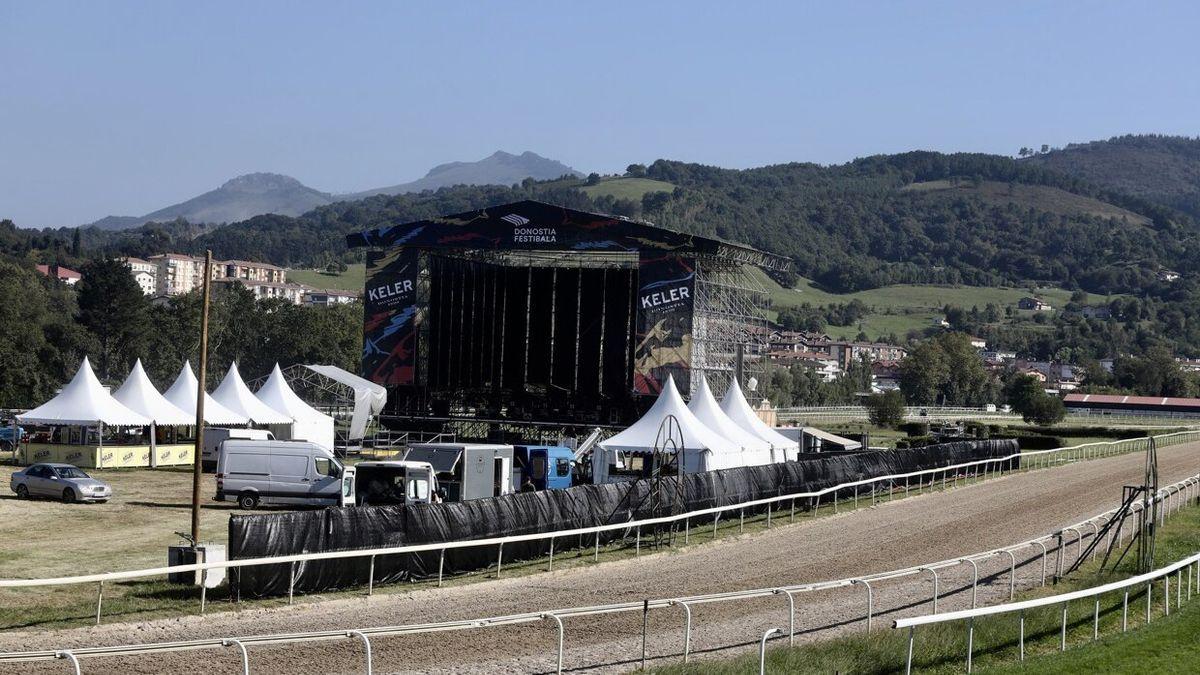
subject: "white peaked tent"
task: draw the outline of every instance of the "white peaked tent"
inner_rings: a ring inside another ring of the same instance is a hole
[[[182,410],[195,412],[197,400],[198,382],[192,370],[189,362],[185,362],[180,373],[172,385],[164,394],[164,398]],[[216,401],[211,395],[205,392],[204,422],[209,425],[245,425],[249,423],[249,419],[244,415],[230,410]]]
[[[257,398],[269,407],[291,417],[291,440],[308,440],[332,451],[334,447],[334,422],[333,418],[320,412],[303,401],[287,384],[277,363],[271,374],[256,394]]]
[[[774,460],[778,462],[797,459],[799,448],[798,443],[776,432],[757,416],[745,398],[735,377],[733,378],[721,402],[721,410],[734,422],[745,430],[770,443],[773,448]]]
[[[151,423],[150,419],[119,402],[103,387],[92,370],[89,360],[85,357],[74,377],[54,398],[40,406],[16,417],[18,423],[72,426],[90,426],[102,424],[112,426],[147,426]]]
[[[642,418],[623,431],[598,444],[602,452],[597,459],[602,472],[606,472],[615,452],[641,454],[653,453],[662,423],[670,416],[674,416],[678,422],[682,438],[683,449],[682,468],[686,474],[741,466],[741,451],[738,446],[704,425],[687,407],[681,397],[672,378],[668,377],[667,382],[657,400]]]
[[[190,413],[186,412],[170,402],[157,391],[149,379],[139,359],[122,385],[113,395],[115,399],[134,411],[150,419],[158,426],[195,426],[195,412],[194,407]]]
[[[747,466],[768,464],[773,462],[771,443],[742,428],[724,413],[713,396],[706,379],[702,374],[694,371],[693,376],[701,379],[687,407],[706,426],[741,448],[742,454],[742,465]]]
[[[287,425],[292,424],[292,418],[282,412],[274,409],[255,397],[241,377],[236,362],[231,364],[229,369],[223,381],[211,395],[220,404],[233,411],[250,419],[252,423],[262,425],[270,425],[274,424]]]

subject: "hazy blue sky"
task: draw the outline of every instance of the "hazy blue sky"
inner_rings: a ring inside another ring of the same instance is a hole
[[[1135,131],[1200,135],[1200,3],[1004,2],[871,3],[613,2],[372,3],[60,2],[0,0],[0,214],[26,226],[75,225],[109,214],[138,215],[195,195],[239,174],[262,170],[289,174],[318,189],[342,193],[415,179],[438,162],[479,159],[498,149],[538,152],[586,171],[610,172],[663,157],[739,168],[791,161],[838,163],[860,156],[918,148],[1013,153],[1022,145],[1063,144]]]

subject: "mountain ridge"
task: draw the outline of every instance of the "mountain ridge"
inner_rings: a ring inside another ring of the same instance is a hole
[[[502,151],[475,162],[454,161],[440,164],[430,169],[424,177],[415,181],[356,193],[334,194],[312,188],[287,175],[265,172],[243,174],[228,180],[219,187],[182,202],[158,209],[142,216],[126,216],[110,215],[83,226],[113,231],[131,229],[153,222],[167,222],[182,219],[194,224],[204,223],[213,224],[234,223],[269,214],[297,217],[317,207],[340,201],[351,201],[377,195],[391,195],[431,190],[458,185],[512,185],[528,178],[544,180],[565,175],[582,176],[579,172],[564,164],[529,151],[516,155]]]

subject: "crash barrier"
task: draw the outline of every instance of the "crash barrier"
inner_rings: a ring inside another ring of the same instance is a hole
[[[966,661],[967,673],[973,672],[974,620],[981,617],[1015,613],[1019,613],[1018,630],[1019,660],[1025,660],[1025,613],[1032,609],[1061,606],[1060,651],[1066,651],[1069,604],[1073,601],[1094,598],[1092,640],[1098,640],[1101,609],[1100,595],[1123,590],[1122,611],[1122,632],[1128,631],[1128,618],[1131,589],[1135,592],[1145,586],[1145,619],[1148,624],[1152,618],[1153,583],[1162,578],[1164,615],[1169,615],[1171,607],[1171,574],[1176,576],[1176,609],[1180,607],[1185,598],[1183,589],[1186,582],[1186,599],[1191,600],[1194,588],[1200,590],[1200,552],[1168,566],[1124,580],[1082,590],[1001,605],[899,619],[893,622],[893,629],[909,628],[906,664],[906,673],[911,673],[915,638],[915,627],[959,621],[966,621],[968,631]],[[1184,569],[1188,572],[1184,581]]]
[[[231,516],[229,523],[229,549],[231,559],[262,558],[312,552],[378,548],[472,540],[496,540],[521,535],[558,535],[497,544],[420,553],[328,561],[309,561],[295,565],[260,566],[236,570],[231,581],[234,595],[256,596],[325,591],[412,579],[422,579],[485,569],[501,560],[514,561],[546,557],[553,545],[560,552],[607,544],[630,535],[629,523],[642,525],[632,533],[638,547],[642,539],[691,522],[677,519],[651,525],[648,521],[664,514],[697,512],[722,507],[742,506],[787,495],[799,495],[801,509],[810,507],[805,496],[843,484],[876,477],[876,482],[827,494],[824,501],[871,498],[873,492],[895,488],[885,477],[991,458],[1013,456],[1019,449],[1014,440],[980,440],[941,444],[914,449],[811,456],[798,461],[689,474],[676,481],[641,480],[508,495],[453,503],[331,508],[317,511]],[[620,528],[597,533],[590,528],[616,524]],[[746,507],[751,514],[766,507]]]
[[[244,674],[251,673],[248,646],[288,645],[353,639],[362,643],[366,673],[373,672],[372,638],[450,632],[537,623],[551,623],[556,631],[555,672],[563,672],[566,638],[564,618],[641,612],[643,616],[641,639],[641,666],[644,671],[648,657],[648,613],[656,610],[681,611],[684,631],[681,655],[683,662],[688,663],[692,648],[693,608],[700,605],[775,597],[786,598],[787,629],[773,628],[762,635],[759,645],[760,671],[765,659],[766,642],[771,636],[787,636],[789,646],[794,643],[796,632],[796,599],[799,594],[840,589],[865,589],[865,632],[871,632],[874,613],[874,583],[916,576],[932,574],[932,602],[935,614],[939,600],[968,588],[947,591],[939,588],[940,571],[970,564],[972,572],[971,604],[974,609],[978,602],[979,564],[1001,555],[1008,559],[1009,601],[1014,597],[1017,568],[1041,559],[1040,585],[1047,584],[1049,552],[1056,551],[1058,571],[1064,568],[1071,543],[1076,543],[1076,560],[1083,555],[1083,538],[1100,536],[1100,522],[1107,522],[1118,510],[1113,509],[1040,537],[1004,547],[912,567],[874,574],[830,581],[711,594],[658,599],[595,606],[564,608],[500,616],[430,623],[289,634],[279,634],[69,649],[0,653],[0,664],[67,659],[80,674],[79,659],[106,656],[133,656],[195,650],[238,648]],[[1154,497],[1160,522],[1200,493],[1200,473],[1159,490]],[[1033,549],[1033,556],[1018,565],[1016,552]],[[1138,517],[1143,505],[1136,502],[1126,518]],[[1115,535],[1120,546],[1128,537],[1110,530],[1109,544]]]
[[[813,499],[817,505],[822,499],[879,482],[902,482],[915,488],[953,485],[960,476],[985,476],[990,472],[1002,472],[1007,463],[1026,463],[1031,461],[1040,466],[1114,455],[1145,448],[1149,438],[1094,443],[1051,450],[1029,452],[897,475],[875,477],[807,493],[788,495],[639,521],[604,525],[576,530],[513,536],[496,539],[461,541],[342,551],[330,551],[263,558],[217,561],[126,571],[40,579],[0,579],[0,588],[22,588],[93,583],[99,584],[96,618],[100,623],[104,583],[190,573],[206,577],[209,570],[246,568],[259,566],[284,564],[293,569],[304,562],[316,560],[347,560],[413,553],[438,552],[444,557],[446,550],[488,546],[498,547],[496,575],[500,574],[505,544],[542,539],[551,540],[549,566],[553,565],[554,539],[593,534],[597,543],[602,534],[618,530],[639,533],[635,541],[640,544],[640,529],[683,521],[686,544],[691,521],[711,518],[715,530],[721,514],[746,509],[772,506],[801,499]],[[1200,440],[1200,432],[1178,432],[1155,437],[1158,447]],[[199,584],[199,613],[204,614],[207,600],[207,585]],[[369,579],[367,593],[371,593],[373,585]],[[768,509],[768,526],[772,511]]]

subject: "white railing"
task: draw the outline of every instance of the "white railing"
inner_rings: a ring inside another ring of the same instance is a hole
[[[739,523],[743,522],[745,510],[766,507],[766,526],[770,527],[774,506],[789,501],[793,519],[797,500],[807,499],[812,507],[820,508],[822,498],[832,495],[832,507],[838,509],[838,494],[853,490],[853,503],[857,507],[860,487],[871,486],[870,497],[875,504],[877,483],[887,484],[889,499],[902,479],[906,495],[911,488],[933,487],[940,477],[942,488],[949,481],[954,487],[960,475],[966,479],[1011,471],[1016,460],[1039,467],[1119,454],[1146,447],[1147,437],[1089,444],[1039,451],[1032,451],[900,474],[872,477],[810,492],[789,494],[697,510],[675,515],[579,528],[501,537],[364,549],[330,551],[208,562],[124,571],[38,579],[1,579],[0,588],[21,588],[100,583],[97,599],[97,624],[100,619],[103,583],[195,572],[206,577],[208,570],[290,564],[289,603],[293,598],[296,564],[310,561],[361,558],[370,558],[368,593],[372,593],[374,563],[377,556],[439,552],[438,586],[442,584],[446,550],[498,546],[496,576],[501,574],[504,544],[549,540],[549,566],[553,565],[555,539],[594,535],[594,557],[598,559],[601,534],[616,531],[635,532],[635,548],[640,555],[642,528],[683,522],[686,545],[691,528],[690,520],[711,517],[714,537],[722,514],[733,511],[740,512]],[[1160,435],[1153,438],[1161,446],[1200,440],[1200,431]],[[207,584],[200,583],[200,613],[204,614],[207,598]]]
[[[1169,616],[1171,597],[1170,574],[1176,574],[1176,608],[1183,602],[1183,570],[1187,568],[1186,599],[1191,600],[1195,580],[1200,583],[1200,552],[1162,568],[1127,579],[1067,593],[993,606],[899,619],[893,622],[893,628],[909,628],[906,673],[911,673],[915,633],[915,627],[966,620],[968,628],[966,667],[968,673],[972,671],[973,664],[974,620],[978,618],[1016,612],[1020,614],[1018,638],[1020,661],[1025,659],[1025,614],[1026,610],[1062,605],[1062,620],[1060,632],[1060,651],[1066,651],[1066,642],[1068,606],[1071,601],[1095,597],[1093,619],[1093,639],[1099,639],[1100,595],[1116,591],[1124,591],[1122,607],[1122,632],[1127,632],[1130,589],[1145,585],[1146,599],[1146,622],[1150,623],[1154,581],[1164,578],[1164,612]]]
[[[793,644],[795,635],[795,596],[802,593],[863,586],[866,591],[866,631],[871,631],[873,610],[873,583],[932,572],[934,611],[939,599],[938,570],[968,564],[972,566],[971,603],[975,607],[979,582],[978,563],[999,555],[1009,555],[1009,598],[1013,597],[1017,564],[1014,552],[1033,546],[1041,548],[1041,586],[1046,584],[1048,549],[1044,540],[1054,540],[1060,559],[1069,543],[1064,540],[1065,532],[1074,531],[1079,537],[1078,557],[1082,552],[1082,528],[1090,526],[1098,537],[1097,520],[1107,520],[1116,512],[1115,508],[1053,533],[1005,547],[893,571],[830,581],[711,594],[637,601],[605,605],[565,608],[491,617],[442,622],[290,634],[259,635],[236,638],[211,638],[185,641],[38,651],[0,653],[0,664],[61,659],[69,660],[79,674],[79,657],[128,656],[238,646],[242,658],[243,672],[250,675],[247,645],[280,645],[349,639],[363,642],[367,673],[373,668],[370,638],[467,630],[551,621],[557,629],[557,672],[561,673],[564,659],[566,618],[636,612],[680,608],[684,617],[683,662],[688,662],[691,647],[692,607],[697,605],[781,596],[787,599],[788,630],[773,629],[767,633],[788,636],[789,644]],[[1154,500],[1165,505],[1159,511],[1161,519],[1182,507],[1188,497],[1200,491],[1199,474],[1158,490]],[[643,621],[641,664],[644,670],[647,657],[647,622]],[[1142,505],[1137,503],[1127,517],[1135,514]],[[764,635],[759,654],[765,649],[765,639],[771,635]]]

